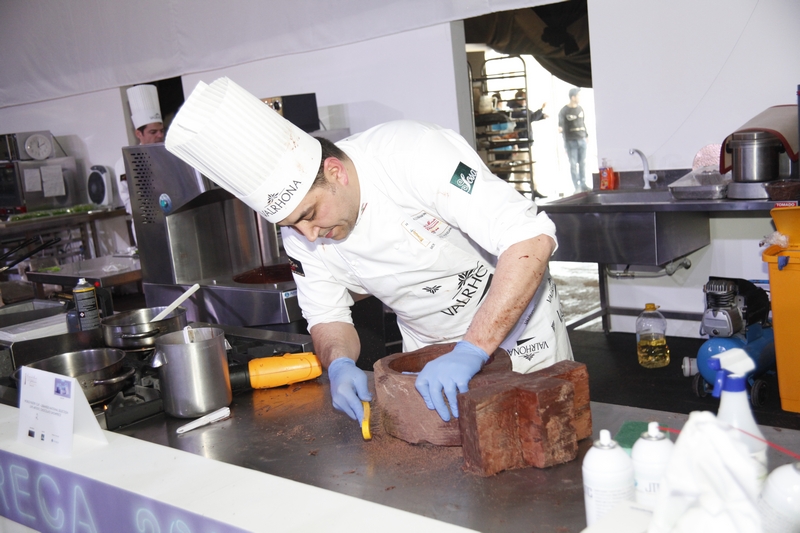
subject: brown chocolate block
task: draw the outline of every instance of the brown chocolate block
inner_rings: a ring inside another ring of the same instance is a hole
[[[538,377],[525,380],[525,384],[517,387],[517,406],[519,439],[526,465],[544,468],[572,461],[577,455],[577,442],[576,431],[572,423],[574,411],[573,386],[569,381],[553,378]]]
[[[378,360],[374,365],[377,408],[384,428],[388,434],[414,444],[425,443],[448,446],[462,445],[462,434],[458,418],[444,423],[435,410],[429,410],[415,388],[416,374],[430,361],[452,350],[454,343],[429,346],[412,352],[394,354]],[[512,371],[511,359],[505,351],[498,349],[487,364],[469,383],[471,395],[482,389],[499,385],[500,389],[512,391],[537,378],[559,378],[572,383],[570,419],[577,440],[591,436],[591,413],[589,405],[588,375],[585,365],[571,361],[562,361],[548,368],[529,374],[517,374]],[[546,465],[562,462],[562,458],[570,455],[570,432],[562,428],[563,421],[559,414],[547,415],[550,426],[545,425],[543,431],[538,425],[531,423],[529,452],[534,458],[528,464]],[[469,445],[476,449],[470,455],[472,461],[487,465],[502,462],[515,465],[517,460],[480,458],[484,451],[492,449],[485,443],[507,441],[508,435],[494,434],[488,430],[498,423],[480,425],[489,429],[482,430]],[[509,421],[496,411],[509,406],[503,395],[491,399],[482,392],[473,402],[484,410],[481,416],[488,420],[490,415],[508,425]],[[536,403],[528,409],[563,409],[563,401],[557,400],[551,407],[544,399],[547,395],[533,394],[535,398],[546,403]],[[459,410],[463,420],[464,409],[459,405]],[[516,417],[518,410],[508,410]],[[494,466],[486,466],[487,471],[494,470]],[[531,418],[538,416],[531,410]],[[507,466],[501,469],[514,468],[518,466]],[[535,428],[540,434],[533,434]],[[557,397],[563,392],[553,394]],[[513,453],[507,450],[501,453]]]
[[[460,428],[466,469],[483,476],[489,476],[504,470],[533,466],[543,468],[573,460],[577,455],[577,437],[572,423],[573,411],[573,385],[565,380],[529,375],[515,374],[503,381],[473,389],[459,396]]]
[[[451,351],[455,343],[428,346],[412,352],[393,354],[378,360],[374,366],[376,397],[376,404],[385,430],[388,434],[414,444],[425,443],[447,446],[458,446],[462,443],[457,419],[453,418],[448,422],[444,422],[435,410],[429,410],[415,387],[416,374],[403,374],[403,372],[418,373],[430,361]],[[488,375],[509,375],[511,371],[511,362],[506,352],[498,349],[490,360],[476,377],[484,373]]]
[[[574,424],[578,441],[592,436],[592,422],[590,406],[589,380],[588,371],[585,364],[573,361],[565,360],[533,373],[533,375],[544,377],[550,377],[567,380],[573,384],[574,390]]]
[[[519,437],[517,417],[517,390],[502,383],[494,384],[474,389],[458,396],[462,447],[466,469],[487,476],[508,469],[526,467]]]

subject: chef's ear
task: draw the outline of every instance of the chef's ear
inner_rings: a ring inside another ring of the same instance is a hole
[[[331,181],[337,181],[344,186],[348,183],[349,179],[346,169],[342,161],[335,157],[328,157],[324,163],[325,176]]]

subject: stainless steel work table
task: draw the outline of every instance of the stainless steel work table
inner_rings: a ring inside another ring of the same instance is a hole
[[[141,281],[142,277],[140,262],[138,257],[122,256],[106,256],[67,264],[60,266],[58,271],[48,272],[30,272],[26,274],[28,281],[34,283],[35,292],[38,298],[44,298],[42,284],[48,284],[61,285],[65,287],[74,287],[80,278],[85,278],[87,282],[99,287],[108,287]]]
[[[359,425],[331,407],[327,375],[317,380],[286,387],[236,394],[231,405],[232,418],[179,436],[174,431],[188,421],[161,414],[116,431],[136,438],[182,450],[216,460],[263,472],[481,531],[504,532],[528,531],[569,533],[581,531],[586,526],[580,462],[591,444],[588,438],[580,443],[578,458],[570,463],[543,470],[532,468],[509,471],[487,478],[463,472],[461,448],[410,444],[385,434],[373,418],[373,441],[363,442]],[[626,420],[646,421],[655,420],[664,425],[681,428],[687,415],[592,403],[595,438],[600,429],[607,428],[614,434]],[[800,446],[800,431],[763,428],[766,438],[791,449]],[[770,452],[770,468],[790,462],[790,458]]]
[[[86,212],[46,216],[13,221],[0,221],[0,238],[7,240],[15,238],[31,237],[45,233],[51,233],[78,227],[81,235],[81,239],[85,253],[97,256],[100,249],[99,234],[97,223],[99,221],[128,216],[124,209],[98,209]]]

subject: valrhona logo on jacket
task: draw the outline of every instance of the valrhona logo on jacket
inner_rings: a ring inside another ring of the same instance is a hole
[[[477,171],[471,168],[464,163],[460,162],[457,167],[449,183],[471,195],[473,187],[477,177]]]
[[[477,302],[481,302],[490,287],[493,276],[485,265],[478,263],[476,267],[467,271],[461,272],[457,277],[457,291],[452,299],[454,303],[439,312],[451,316],[455,316],[462,309],[468,305],[477,297]],[[429,290],[427,287],[423,290]]]

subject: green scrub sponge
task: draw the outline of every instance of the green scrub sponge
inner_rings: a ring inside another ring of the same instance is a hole
[[[648,430],[648,422],[632,421],[627,421],[622,424],[620,429],[615,435],[614,439],[623,450],[630,456],[634,444],[642,434]]]

